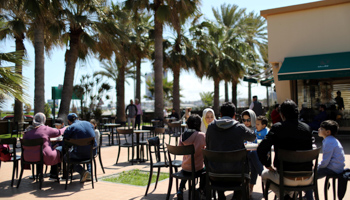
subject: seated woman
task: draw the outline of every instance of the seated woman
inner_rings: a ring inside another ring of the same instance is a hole
[[[195,154],[194,154],[196,177],[200,177],[200,190],[201,194],[205,194],[204,190],[205,184],[205,175],[202,174],[205,172],[204,165],[204,160],[202,152],[202,149],[206,146],[205,135],[204,133],[200,132],[200,128],[201,120],[200,116],[196,114],[192,114],[188,119],[186,123],[189,128],[182,134],[179,142],[179,146],[192,145],[193,143],[195,150]],[[184,155],[182,165],[182,172],[186,174],[186,173],[191,174],[191,155]],[[187,181],[185,180],[181,180],[180,186],[176,197],[180,200],[183,199],[183,190]]]
[[[95,135],[95,140],[98,148],[99,145],[100,139],[100,132],[97,128],[97,124],[98,125],[95,119],[91,119],[90,122],[93,126],[94,127]]]
[[[56,129],[50,127],[45,125],[46,120],[46,116],[42,113],[38,112],[34,117],[33,121],[33,125],[29,126],[25,131],[25,134],[23,135],[23,139],[34,139],[43,138],[44,141],[43,146],[43,156],[44,164],[49,165],[56,165],[61,162],[61,157],[60,152],[62,151],[62,147],[57,147],[56,149],[51,146],[50,138],[54,138],[62,135],[66,128]],[[25,160],[34,162],[40,160],[40,153],[36,147],[25,147],[24,156],[23,154]],[[51,177],[53,178],[58,175],[57,169],[50,171],[53,173]]]
[[[200,131],[204,133],[206,133],[207,129],[209,124],[215,120],[216,120],[214,112],[211,108],[207,108],[203,110],[202,120],[201,125]]]

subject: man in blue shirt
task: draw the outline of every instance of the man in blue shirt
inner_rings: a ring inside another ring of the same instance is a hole
[[[70,126],[65,130],[64,135],[64,139],[70,139],[68,138],[77,139],[87,138],[94,137],[95,139],[95,134],[93,126],[90,122],[78,120],[78,116],[74,113],[70,113],[67,117],[68,119],[68,123]],[[70,158],[80,160],[90,159],[90,147],[88,146],[81,146],[77,147],[74,147],[70,152],[66,152],[70,154]],[[74,171],[78,172],[79,173],[81,177],[80,182],[83,182],[91,180],[91,165],[88,164],[87,167],[88,170],[86,170],[80,165],[74,165]],[[97,146],[96,141],[94,143],[94,147]],[[96,154],[96,150],[92,153]]]

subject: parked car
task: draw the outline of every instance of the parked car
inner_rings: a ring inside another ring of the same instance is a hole
[[[14,115],[8,115],[4,117],[3,116],[2,120],[12,120],[14,117]],[[23,115],[24,120],[29,119],[33,119],[33,116],[29,115]]]

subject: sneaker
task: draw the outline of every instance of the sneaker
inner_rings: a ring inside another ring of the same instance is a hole
[[[183,191],[181,190],[180,189],[177,193],[177,199],[179,200],[183,200]]]
[[[90,175],[90,179],[91,179],[91,175],[90,172],[86,171],[84,171],[81,176],[80,181],[82,183],[86,182],[88,176]]]
[[[91,181],[92,177],[91,179],[91,173],[89,172],[87,176],[86,181]]]

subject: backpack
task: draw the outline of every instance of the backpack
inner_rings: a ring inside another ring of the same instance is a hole
[[[11,160],[10,146],[7,144],[0,144],[0,160],[3,161],[7,161]]]

